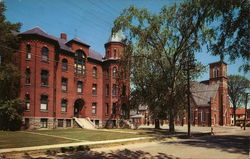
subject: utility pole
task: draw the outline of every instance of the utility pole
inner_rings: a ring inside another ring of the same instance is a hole
[[[188,91],[187,96],[188,100],[187,98],[188,102],[188,135],[190,138],[191,134],[191,113],[190,98],[190,68],[189,67],[190,63],[189,65],[190,60],[188,58],[188,64],[187,68],[188,66],[187,71],[187,79]]]
[[[246,97],[245,106],[245,112],[244,125],[244,130],[246,130],[246,123],[247,111],[248,97],[249,93],[246,93]]]

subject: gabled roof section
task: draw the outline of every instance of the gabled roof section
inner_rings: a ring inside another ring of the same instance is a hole
[[[35,27],[35,28],[28,30],[19,34],[20,35],[30,35],[32,34],[35,35],[33,34],[38,35],[54,40],[56,39],[53,38],[44,31],[39,27]]]
[[[103,62],[103,56],[99,53],[95,51],[90,49],[89,52],[89,56],[87,57],[98,61]]]
[[[85,46],[89,47],[91,46],[82,41],[77,38],[74,38],[72,39],[66,43],[69,44],[73,42],[75,42],[81,44]]]
[[[67,41],[63,39],[59,38],[56,37],[48,34],[40,28],[39,27],[35,27],[35,28],[28,30],[19,34],[20,35],[38,35],[46,38],[51,39],[58,42],[60,49],[70,52],[72,52],[71,48],[66,45],[65,45]]]
[[[214,99],[216,95],[217,91],[218,93],[219,84],[212,84],[212,85],[196,82],[192,82],[191,93],[194,100],[198,107],[199,106],[210,106],[210,99],[212,98]]]

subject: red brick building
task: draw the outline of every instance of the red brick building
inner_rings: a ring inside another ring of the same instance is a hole
[[[46,33],[38,27],[30,30],[20,33],[21,42],[18,61],[22,77],[21,81],[20,98],[25,100],[25,110],[23,118],[26,128],[34,129],[39,128],[48,128],[69,127],[73,127],[73,118],[89,118],[94,122],[96,126],[103,127],[109,123],[114,124],[120,119],[129,117],[129,105],[128,98],[130,86],[129,79],[129,74],[124,72],[122,76],[120,76],[121,73],[118,61],[122,54],[124,45],[121,41],[121,35],[112,36],[105,45],[106,52],[104,57],[100,54],[90,49],[90,46],[76,38],[67,41],[67,34],[62,33],[60,38],[55,37]]]
[[[192,82],[191,85],[191,125],[196,126],[204,126],[225,125],[230,125],[231,121],[230,116],[229,102],[227,74],[227,64],[223,62],[216,62],[210,64],[210,79],[205,81],[199,82]],[[143,124],[148,123],[153,124],[155,119],[152,119],[149,111],[147,110],[142,111],[138,110],[138,111],[134,116],[136,117],[137,123]],[[175,121],[175,125],[187,125],[188,123],[187,113],[180,112],[180,114],[176,116]],[[160,122],[163,124],[167,124],[169,122],[165,120]],[[133,116],[130,117],[133,118]]]
[[[227,64],[223,62],[216,62],[210,64],[210,69],[209,71],[210,75],[210,79],[206,81],[198,82],[194,82],[192,85],[191,91],[192,97],[191,120],[191,124],[194,125],[202,126],[225,125],[230,125],[231,119],[230,121],[229,97],[228,92],[227,69]],[[187,121],[184,122],[187,123]]]

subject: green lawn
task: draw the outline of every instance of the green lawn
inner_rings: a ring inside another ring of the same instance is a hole
[[[87,141],[91,141],[112,140],[117,139],[132,138],[145,136],[147,135],[141,134],[122,133],[118,132],[109,132],[96,130],[74,129],[57,129],[55,130],[44,130],[28,131],[24,132],[20,131],[13,132],[9,131],[0,131],[0,149],[7,148],[27,147],[28,146],[39,146],[43,145],[60,144],[64,143],[81,142],[76,140]],[[32,134],[32,133],[36,133],[37,134]],[[51,136],[46,136],[46,135],[50,135]]]
[[[17,132],[5,131],[0,131],[0,149],[5,148],[13,148],[22,147],[35,146],[42,145],[57,144],[75,142],[71,140],[57,138],[45,136],[30,134],[18,131]]]
[[[64,137],[81,140],[88,141],[93,141],[110,140],[128,138],[133,138],[145,136],[145,135],[134,134],[123,132],[125,133],[115,132],[108,132],[100,130],[95,130],[77,129],[63,129],[65,130],[59,129],[55,129],[57,130],[49,130],[31,131],[34,132],[44,134],[59,136]]]

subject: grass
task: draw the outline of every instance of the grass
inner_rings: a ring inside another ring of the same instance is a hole
[[[96,130],[74,129],[57,129],[55,130],[45,130],[27,131],[21,132],[23,131],[10,132],[12,131],[0,131],[0,149],[7,148],[15,148],[22,147],[37,146],[46,145],[59,144],[76,142],[85,141],[94,141],[111,140],[129,138],[133,138],[146,136],[148,135],[142,134],[133,134],[124,132],[124,133],[119,132],[101,131]]]
[[[14,132],[8,131],[0,131],[0,149],[5,148],[12,148],[23,147],[34,146],[43,145],[58,144],[74,142],[71,140],[63,139],[51,137],[45,136],[47,137],[42,137],[38,135],[30,134],[19,131]]]
[[[31,131],[33,132],[43,134],[59,136],[64,137],[81,140],[86,141],[94,141],[111,140],[128,138],[133,138],[145,136],[146,135],[134,134],[129,133],[123,132],[125,133],[115,132],[94,130],[78,129],[57,129],[55,130],[49,130]]]

